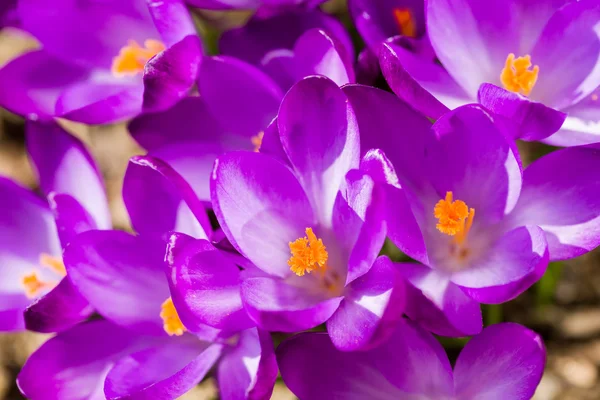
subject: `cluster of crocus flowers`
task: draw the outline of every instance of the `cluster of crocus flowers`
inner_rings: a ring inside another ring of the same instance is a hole
[[[584,135],[568,139],[570,127],[593,114],[598,74],[600,7],[596,1],[493,1],[483,6],[477,0],[349,0],[350,15],[367,46],[357,58],[348,32],[336,18],[320,10],[320,0],[187,0],[188,6],[215,10],[246,9],[255,13],[244,25],[225,31],[218,40],[219,55],[204,55],[188,8],[182,0],[144,1],[58,1],[52,8],[36,0],[22,0],[15,6],[20,26],[38,39],[42,48],[18,57],[0,69],[0,81],[12,89],[0,95],[1,106],[25,117],[27,150],[39,176],[41,197],[5,178],[0,179],[0,195],[7,211],[0,214],[0,330],[28,330],[56,334],[31,355],[17,378],[20,391],[29,399],[177,399],[212,373],[222,400],[269,399],[278,375],[299,399],[531,399],[541,378],[546,354],[540,335],[512,322],[483,327],[481,304],[498,304],[514,299],[541,278],[550,262],[581,256],[600,245],[600,148],[593,141],[596,125],[585,123]],[[128,132],[148,153],[130,159],[124,177],[122,195],[132,231],[112,229],[101,175],[85,145],[63,129],[58,117],[88,124],[128,120]],[[556,150],[524,167],[515,139],[586,145]],[[435,335],[470,338],[453,366]],[[382,71],[393,92],[363,84]],[[395,263],[386,251],[394,245],[411,260]],[[567,62],[577,64],[564,80]]]

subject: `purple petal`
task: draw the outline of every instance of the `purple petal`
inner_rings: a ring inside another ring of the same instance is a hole
[[[293,173],[283,164],[273,158],[259,153],[241,152],[232,152],[219,157],[215,165],[211,181],[211,190],[214,210],[222,228],[233,245],[259,268],[267,273],[283,277],[292,274],[286,261],[290,258],[289,242],[304,236],[305,228],[315,226],[315,218],[308,199]]]
[[[38,174],[42,191],[48,196],[51,192],[69,195],[79,202],[87,212],[93,216],[96,226],[100,229],[109,229],[111,225],[111,220],[103,182],[102,178],[91,156],[82,143],[54,122],[35,122],[29,121],[26,128],[27,149],[36,167]]]
[[[413,109],[407,104],[392,94],[379,89],[361,85],[346,85],[343,90],[355,111],[361,137],[361,149],[363,154],[372,149],[381,149],[389,159],[395,168],[402,185],[417,190],[425,185],[426,177],[423,172],[425,163],[424,155],[427,138],[431,135],[431,122],[423,115]]]
[[[24,314],[26,328],[32,331],[45,333],[56,332],[60,332],[70,328],[86,320],[94,311],[87,301],[76,289],[71,282],[68,277],[64,277],[56,287],[27,307]]]
[[[247,138],[250,145],[250,139],[264,130],[276,115],[283,95],[280,88],[271,78],[255,67],[242,61],[229,57],[220,56],[216,57],[204,57],[199,71],[198,84],[199,92],[206,102],[207,107],[226,131]]]
[[[386,341],[390,337],[402,316],[404,311],[405,295],[403,280],[390,260],[383,255],[377,259],[371,269],[367,273],[351,283],[349,290],[338,309],[327,322],[327,329],[330,337],[336,348],[345,351],[352,351],[378,345]]]
[[[253,9],[259,6],[262,0],[187,0],[187,3],[195,7],[206,9],[218,10],[239,9]]]
[[[600,142],[600,102],[598,102],[598,95],[594,93],[575,105],[563,110],[568,115],[559,131],[544,141],[546,143],[554,146],[565,147],[595,143]]]
[[[452,370],[444,350],[433,336],[406,321],[401,321],[393,339],[373,350],[356,352],[342,352],[336,349],[325,334],[317,333],[306,333],[295,336],[282,343],[277,350],[277,359],[283,379],[292,392],[302,399],[401,399],[414,400],[422,398],[446,398],[453,394]]]
[[[66,119],[87,124],[105,124],[119,122],[137,115],[141,112],[143,93],[143,85],[136,78],[110,82],[82,81],[67,88],[58,98],[56,106],[56,115]]]
[[[164,44],[168,47],[172,46],[186,37],[192,35],[196,36],[197,34],[193,19],[183,0],[146,0],[150,14],[155,26],[163,40]]]
[[[439,59],[448,72],[468,94],[470,98],[475,98],[480,84],[486,82],[498,84],[500,79],[500,75],[506,59],[510,53],[520,53],[520,23],[518,10],[514,9],[513,3],[501,0],[493,0],[482,2],[475,0],[428,0],[426,7],[427,29],[431,43]]]
[[[218,367],[217,376],[220,392],[220,398],[224,400],[265,400],[270,399],[277,376],[277,365],[272,340],[269,333],[253,328],[240,333],[237,345],[223,356]]]
[[[487,327],[480,335],[476,336],[470,340],[459,355],[454,370],[456,393],[457,398],[468,400],[488,398],[508,398],[518,400],[526,400],[531,399],[541,379],[546,360],[546,352],[541,337],[532,331],[517,324],[511,323],[504,323]]]
[[[50,339],[31,355],[23,367],[17,378],[17,383],[21,392],[26,397],[32,399],[71,399],[76,400],[101,399],[105,398],[102,389],[106,374],[111,365],[121,357],[144,346],[148,346],[148,339],[140,336],[104,320],[98,320],[87,323],[80,324]]]
[[[174,338],[159,346],[149,348],[129,355],[120,359],[109,372],[105,382],[104,391],[108,399],[133,399],[137,400],[148,399],[175,399],[182,395],[200,382],[216,362],[221,353],[222,346],[216,344],[212,345],[202,342],[191,336],[185,336],[178,338]]]
[[[600,85],[600,70],[597,66],[600,59],[600,34],[598,30],[598,23],[600,19],[600,4],[594,0],[585,0],[577,2],[571,2],[555,12],[546,25],[531,53],[532,62],[540,68],[539,78],[532,93],[535,99],[539,99],[550,106],[561,109],[574,104],[591,94]]]
[[[146,2],[138,0],[125,2],[105,1],[83,4],[69,0],[56,0],[50,6],[43,0],[19,0],[18,10],[24,30],[34,35],[43,45],[45,50],[63,60],[84,65],[110,68],[114,56],[131,40],[141,43],[148,39],[160,39],[152,20]]]
[[[48,198],[54,216],[59,237],[63,248],[72,241],[74,237],[80,233],[98,228],[93,218],[82,206],[78,201],[71,196],[66,194],[51,194]]]
[[[24,293],[0,293],[0,331],[4,332],[13,331],[20,331],[25,329],[25,322],[23,316],[24,311],[31,301]]]
[[[51,117],[55,115],[55,106],[59,97],[66,88],[73,84],[89,78],[89,71],[85,69],[59,60],[51,56],[43,50],[39,50],[24,54],[5,65],[0,71],[0,85],[4,88],[0,93],[0,104],[7,109],[17,114],[24,115],[31,119]]]
[[[450,112],[436,122],[432,127],[437,138],[426,148],[430,178],[441,199],[449,191],[453,192],[454,196],[476,210],[477,215],[474,221],[476,225],[482,221],[498,221],[515,207],[521,188],[521,172],[516,148],[504,135],[499,125],[495,124],[491,117],[477,105],[467,105]]]
[[[277,119],[274,119],[271,123],[265,130],[261,145],[259,151],[262,153],[278,159],[285,164],[289,165],[289,160],[283,148],[281,143],[280,136]]]
[[[25,297],[21,279],[27,272],[37,271],[41,274],[42,278],[55,279],[57,275],[40,267],[40,255],[45,254],[57,257],[62,253],[55,225],[52,215],[46,204],[31,192],[6,178],[0,177],[0,189],[1,209],[11,211],[0,213],[0,236],[2,240],[2,251],[0,251],[0,293],[11,295],[1,304],[13,304],[21,309],[27,302],[22,301]]]
[[[295,84],[286,95],[281,105],[278,117],[278,123],[282,145],[294,169],[316,212],[319,222],[325,226],[331,226],[332,212],[337,193],[349,170],[359,166],[360,141],[355,116],[347,101],[347,98],[334,82],[324,77],[309,77]]]
[[[398,9],[408,11],[416,28],[415,37],[419,37],[425,34],[424,0],[384,0],[375,2],[367,0],[350,0],[348,4],[349,10],[359,33],[370,48],[375,48],[386,39],[390,37],[400,35],[403,33],[394,15],[394,10]]]
[[[389,44],[381,46],[379,58],[382,72],[389,86],[396,95],[408,103],[417,110],[430,117],[436,119],[440,117],[449,111],[448,107],[430,93],[413,78],[409,71],[407,71],[400,59],[398,48]]]
[[[197,197],[190,186],[178,173],[162,160],[149,156],[136,156],[131,159],[125,175],[123,197],[134,229],[141,234],[153,235],[161,237],[171,231],[182,232],[198,238],[206,239],[208,233],[212,230],[203,205]]]
[[[64,258],[68,274],[77,289],[101,315],[123,326],[155,334],[164,334],[160,317],[161,305],[169,296],[167,281],[164,275],[163,260],[165,246],[163,242],[135,236],[119,231],[89,231],[81,234],[72,241],[65,251]]]
[[[355,78],[351,60],[346,52],[345,48],[332,37],[328,36],[324,31],[314,29],[307,32],[300,37],[294,46],[295,62],[295,66],[297,69],[297,80],[310,75],[322,75],[329,78],[339,86],[349,83],[354,82]]]
[[[527,98],[516,93],[511,92],[491,84],[482,84],[478,93],[478,101],[485,107],[493,113],[505,118],[513,125],[516,132],[514,139],[520,139],[534,141],[543,139],[558,131],[564,123],[567,114],[548,107],[540,103],[532,101]]]
[[[199,37],[194,34],[186,37],[159,53],[145,64],[143,77],[144,89],[142,108],[144,112],[154,112],[166,110],[174,105],[188,94],[195,82],[197,77],[202,55],[201,43]]]
[[[166,257],[168,268],[167,275],[173,300],[184,324],[189,329],[201,325],[207,325],[227,331],[236,332],[253,326],[242,306],[240,291],[240,270],[230,259],[206,240],[194,240],[188,236],[175,233],[170,236]]]
[[[510,218],[515,226],[526,224],[537,224],[545,231],[551,260],[560,260],[579,256],[597,247],[600,243],[600,203],[597,198],[600,185],[595,172],[600,162],[600,151],[594,148],[576,147],[554,152],[532,163],[524,172],[523,190],[518,204]]]
[[[261,328],[271,331],[294,332],[313,328],[327,321],[339,306],[343,297],[331,297],[326,293],[290,284],[278,277],[252,277],[244,280],[242,284],[242,299],[247,312],[250,316]]]
[[[479,304],[466,295],[459,287],[451,282],[449,278],[430,268],[420,264],[401,263],[397,264],[401,273],[412,286],[407,285],[408,292],[406,314],[424,328],[436,334],[446,336],[468,336],[479,333],[483,327],[481,310]]]
[[[352,42],[344,26],[335,18],[317,9],[312,10],[296,7],[286,12],[280,13],[266,19],[255,15],[245,26],[224,32],[219,41],[219,48],[222,54],[230,55],[256,65],[260,65],[267,54],[274,50],[284,49],[292,50],[299,37],[310,29],[320,29],[340,42],[350,56],[354,57]],[[279,34],[273,35],[273,31]]]
[[[451,273],[451,280],[458,285],[477,289],[498,286],[516,282],[535,272],[540,263],[547,263],[548,257],[548,246],[544,232],[541,228],[532,225],[516,228],[504,234],[488,251],[487,257],[464,269]]]

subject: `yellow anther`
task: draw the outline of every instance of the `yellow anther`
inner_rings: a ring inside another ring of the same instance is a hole
[[[318,269],[324,272],[328,258],[328,254],[326,248],[321,239],[318,239],[311,228],[306,228],[305,230],[306,236],[297,239],[289,244],[291,255],[290,259],[287,261],[290,268],[296,275],[301,276]]]
[[[399,29],[401,35],[414,38],[417,35],[416,24],[411,12],[408,8],[393,8],[393,14]]]
[[[262,142],[264,135],[264,131],[262,131],[257,134],[257,135],[251,137],[251,143],[253,144],[254,148],[254,152],[259,152]]]
[[[66,276],[66,270],[65,266],[63,262],[60,258],[52,256],[46,253],[42,253],[39,258],[39,264],[44,267],[46,267],[50,269],[59,275]]]
[[[453,201],[453,194],[450,190],[446,195],[445,199],[439,200],[434,207],[434,216],[439,220],[435,227],[442,233],[455,237],[455,242],[460,244],[465,240],[468,233],[472,226],[475,212],[473,208],[468,208],[464,201],[459,200]]]
[[[512,53],[507,56],[505,64],[500,76],[500,80],[506,89],[513,92],[520,93],[526,96],[530,94],[537,81],[539,72],[539,66],[535,66],[531,69],[532,65],[530,55],[526,55],[515,59],[515,55]]]
[[[52,288],[57,284],[54,282],[47,282],[43,281],[39,278],[37,272],[33,271],[22,278],[21,282],[24,289],[25,295],[29,298],[34,298],[38,296],[43,290]]]
[[[132,76],[137,74],[143,72],[145,64],[153,57],[160,52],[166,49],[162,42],[152,39],[144,40],[144,47],[141,47],[136,41],[130,40],[128,44],[122,48],[117,56],[113,58],[111,70],[114,76]]]
[[[171,336],[180,336],[187,331],[178,315],[172,300],[171,296],[162,303],[161,309],[160,316],[163,321],[163,327],[166,333],[167,333]]]

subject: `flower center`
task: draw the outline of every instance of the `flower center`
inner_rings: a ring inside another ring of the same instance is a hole
[[[515,56],[512,52],[507,58],[503,69],[500,76],[501,82],[507,90],[528,96],[535,85],[538,78],[539,70],[539,66],[535,66],[531,69],[532,65],[530,55],[526,55],[515,59]]]
[[[149,39],[144,41],[144,47],[141,47],[135,40],[130,40],[126,46],[122,47],[117,56],[113,58],[111,70],[112,74],[119,77],[126,76],[133,76],[142,72],[146,63],[157,54],[165,49],[164,44],[157,40]]]
[[[264,131],[262,131],[257,134],[257,135],[251,137],[251,143],[253,144],[254,148],[254,152],[259,152],[262,142],[264,135]]]
[[[473,222],[475,211],[473,208],[468,208],[464,201],[459,200],[453,201],[453,195],[451,191],[448,191],[445,198],[437,202],[434,208],[434,216],[439,219],[436,227],[439,231],[453,237],[456,244],[462,244],[465,240]]]
[[[416,37],[416,24],[411,12],[408,8],[393,8],[393,15],[399,28],[401,35],[409,37]]]
[[[305,230],[306,236],[297,239],[289,244],[291,255],[290,259],[287,261],[290,268],[297,276],[302,276],[315,270],[319,270],[324,273],[327,267],[328,254],[326,248],[321,239],[318,239],[311,228],[306,228]]]
[[[32,271],[21,278],[21,283],[26,296],[30,298],[34,298],[38,296],[40,292],[47,289],[49,290],[55,287],[59,282],[55,280],[47,281],[42,280],[36,271]],[[66,276],[66,270],[64,264],[61,259],[42,252],[39,258],[39,262],[40,266],[51,269],[53,271],[58,275],[62,277]]]
[[[171,336],[180,336],[187,331],[178,315],[174,305],[171,296],[162,303],[161,308],[160,316],[163,321],[163,327],[166,333],[167,333]]]

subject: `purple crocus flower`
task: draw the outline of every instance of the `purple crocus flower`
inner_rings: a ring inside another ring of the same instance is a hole
[[[359,169],[360,144],[355,115],[341,89],[332,81],[322,77],[309,77],[293,86],[282,102],[276,122],[264,136],[271,141],[268,153],[238,152],[227,153],[217,159],[211,179],[211,191],[214,210],[223,230],[234,247],[259,269],[243,278],[242,297],[245,309],[260,327],[268,330],[290,332],[312,328],[326,322],[328,331],[337,347],[348,350],[360,348],[382,340],[403,312],[403,284],[387,257],[376,258],[386,235],[377,204],[379,189],[371,175],[380,174],[384,167],[375,160],[366,160]]]
[[[353,81],[352,62],[354,58],[354,50],[350,37],[342,24],[335,18],[317,9],[296,8],[289,11],[269,17],[254,16],[244,26],[224,32],[219,41],[219,48],[222,54],[232,56],[253,64],[271,74],[287,90],[292,82],[288,79],[281,81],[281,77],[290,76],[297,79],[307,75],[300,75],[313,68],[313,73],[326,75],[340,84]],[[314,33],[307,33],[312,30],[321,30],[321,37]]]
[[[600,86],[600,70],[597,66],[600,58],[600,40],[597,27],[600,22],[600,4],[595,0],[569,1],[540,0],[532,1],[519,0],[482,2],[475,0],[428,0],[426,4],[427,28],[430,41],[442,66],[430,59],[419,57],[397,46],[387,45],[381,56],[382,69],[391,87],[398,95],[429,116],[437,119],[449,109],[477,100],[493,112],[506,118],[506,123],[512,125],[515,132],[514,137],[529,140],[541,140],[554,145],[567,146],[599,142],[600,129],[596,88]]]
[[[125,119],[146,111],[166,109],[186,94],[194,81],[201,54],[201,47],[190,16],[181,0],[154,1],[150,0],[116,1],[83,1],[61,0],[50,3],[40,0],[19,1],[17,12],[23,29],[35,36],[42,43],[42,49],[27,53],[6,65],[0,72],[0,81],[4,89],[0,97],[0,104],[7,109],[32,119],[59,117],[90,124],[107,123]]]
[[[291,338],[281,344],[277,350],[277,357],[283,379],[290,389],[301,400],[341,399],[350,400],[372,399],[377,400],[397,399],[444,400],[508,399],[521,400],[531,399],[541,379],[546,359],[546,353],[541,337],[532,331],[515,323],[505,323],[489,326],[468,342],[460,354],[453,369],[439,342],[430,334],[411,322],[403,321],[391,340],[379,347],[369,351],[348,353],[337,350],[326,335],[318,333],[304,333]]]
[[[18,378],[19,388],[30,399],[44,398],[47,393],[60,393],[59,398],[87,399],[92,393],[108,398],[175,399],[197,384],[218,361],[217,375],[222,399],[269,399],[277,374],[272,341],[269,335],[254,328],[248,317],[243,314],[228,319],[227,331],[199,324],[185,325],[182,321],[196,321],[195,316],[188,314],[188,308],[178,306],[186,291],[179,292],[180,279],[194,279],[194,260],[209,258],[224,268],[240,271],[205,239],[212,233],[201,203],[184,180],[164,162],[151,157],[135,157],[131,162],[125,177],[124,198],[137,236],[119,231],[88,231],[77,236],[65,250],[65,266],[75,286],[105,319],[80,325],[53,338],[30,357]],[[228,306],[237,301],[241,310],[239,282],[236,289],[228,292]],[[171,236],[166,269],[164,264],[166,241],[171,230],[185,231]],[[67,372],[78,377],[73,381],[63,378]],[[214,267],[214,280],[220,279],[220,272]],[[101,329],[107,329],[121,334],[108,334]],[[39,376],[39,370],[46,370],[43,380]],[[188,262],[191,251],[195,258]],[[171,279],[171,289],[167,277]]]
[[[560,260],[578,256],[600,245],[600,201],[598,197],[599,183],[595,173],[600,165],[600,152],[594,148],[578,147],[555,152],[536,161],[523,171],[514,142],[504,136],[503,124],[498,125],[482,107],[477,105],[462,106],[444,115],[433,125],[424,117],[392,94],[367,86],[349,85],[344,90],[356,113],[363,140],[368,147],[379,147],[385,151],[397,173],[398,182],[391,181],[390,191],[403,187],[415,219],[407,218],[401,202],[389,202],[387,221],[389,238],[403,251],[422,264],[403,264],[399,267],[407,279],[424,294],[435,307],[408,307],[407,314],[423,323],[424,327],[443,335],[467,335],[477,333],[481,328],[481,316],[478,303],[500,303],[514,298],[541,277],[549,261]],[[448,325],[442,328],[439,310],[443,311]]]
[[[0,191],[5,211],[0,219],[0,233],[2,245],[0,251],[1,277],[0,295],[1,301],[0,330],[18,330],[26,327],[31,330],[46,332],[63,330],[87,318],[93,310],[85,299],[73,288],[62,261],[62,249],[80,232],[91,229],[105,229],[110,227],[110,217],[102,180],[90,156],[81,143],[54,123],[29,122],[26,127],[27,148],[37,170],[41,189],[47,197],[50,205],[26,189],[5,178],[0,179]],[[22,315],[25,309],[25,321]]]

